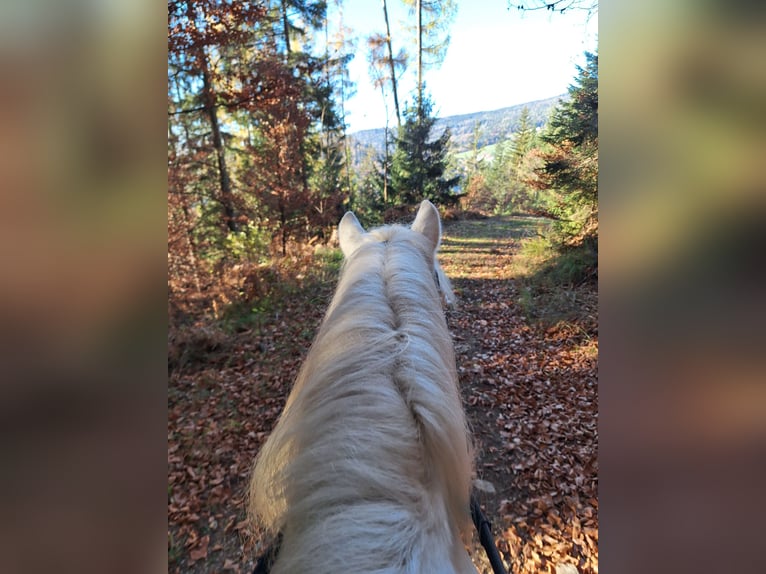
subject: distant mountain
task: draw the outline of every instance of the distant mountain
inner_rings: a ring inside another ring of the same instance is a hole
[[[559,102],[568,98],[567,93],[554,97],[525,103],[492,111],[484,111],[446,117],[437,119],[432,135],[437,138],[447,126],[452,132],[452,150],[458,154],[471,150],[474,144],[474,132],[477,122],[479,126],[478,148],[489,146],[508,139],[517,130],[519,118],[524,107],[529,108],[530,118],[536,127],[542,127],[548,119],[553,109]],[[358,166],[370,152],[370,147],[377,154],[383,154],[385,128],[378,129],[364,130],[349,134],[354,166]]]

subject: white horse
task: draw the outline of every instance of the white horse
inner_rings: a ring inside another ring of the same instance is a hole
[[[277,425],[256,459],[250,490],[250,509],[254,519],[272,533],[282,533],[280,550],[270,570],[275,574],[400,573],[477,573],[463,545],[470,537],[469,495],[473,465],[473,452],[458,390],[453,346],[439,297],[452,298],[449,284],[435,257],[442,237],[438,210],[426,200],[420,206],[411,228],[392,224],[366,232],[351,211],[339,223],[338,236],[345,259],[337,290]]]

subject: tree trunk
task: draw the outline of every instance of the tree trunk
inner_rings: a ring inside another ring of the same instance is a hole
[[[230,178],[226,161],[224,144],[216,109],[214,93],[211,85],[207,57],[203,52],[201,59],[203,63],[203,96],[205,112],[210,122],[214,148],[216,152],[221,192],[220,199],[224,212],[224,220],[229,230],[233,232],[238,231],[233,204],[233,196]]]
[[[384,135],[384,149],[383,182],[383,198],[384,206],[388,206],[388,188],[390,155],[388,134],[389,130],[388,114],[386,114],[386,125]]]
[[[197,255],[198,249],[196,242],[193,236],[193,229],[187,197],[184,189],[173,191],[175,187],[169,187],[169,193],[176,193],[178,196],[178,203],[180,204],[182,220],[180,233],[183,241],[188,265],[191,270],[192,280],[198,296],[201,295],[202,290],[198,270],[198,259]],[[169,122],[168,129],[168,140],[175,149],[177,144],[177,140],[173,134]],[[186,137],[185,141],[189,142],[189,135],[185,123],[183,127]],[[169,265],[169,273],[178,275],[178,271],[173,273]],[[169,220],[169,240],[170,238],[170,218]],[[177,167],[174,160],[172,163],[173,167]]]
[[[389,62],[393,95],[398,126],[401,126],[401,118],[398,97],[396,80],[396,76],[392,46],[390,29],[387,8],[387,4],[386,0],[382,0],[382,3],[386,28],[386,40],[389,56]]]
[[[199,47],[197,54],[203,77],[202,96],[204,110],[210,122],[214,148],[216,152],[218,166],[219,170],[220,196],[219,200],[224,210],[224,222],[230,231],[235,232],[239,229],[236,224],[231,183],[226,163],[224,146],[215,104],[215,96],[210,78],[209,63],[203,47]],[[187,14],[190,21],[196,21],[197,19],[193,3],[187,2]]]
[[[346,132],[347,131],[345,105],[345,87],[343,77],[341,83],[341,114],[343,119],[342,123],[343,131],[343,137],[345,160],[346,184],[348,193],[350,199],[352,196],[351,173],[351,162],[352,158],[351,155],[350,142]]]
[[[188,259],[192,274],[192,279],[198,296],[202,294],[201,283],[199,277],[199,273],[197,253],[198,249],[195,241],[192,235],[192,228],[191,219],[186,199],[182,197],[181,202],[182,213],[183,217],[184,237],[188,254]]]
[[[280,216],[281,234],[281,238],[282,256],[285,257],[286,256],[287,234],[287,222],[285,205],[283,200],[280,200],[279,209]]]
[[[422,0],[417,0],[417,32],[418,34],[417,43],[417,112],[418,122],[420,123],[422,119],[423,86],[422,76],[423,68],[422,56],[423,52],[422,41],[423,28],[422,23]]]
[[[289,61],[290,56],[291,52],[290,44],[289,29],[289,22],[287,14],[287,0],[281,0],[282,15],[283,27],[283,32],[286,50],[285,56],[285,60]]]

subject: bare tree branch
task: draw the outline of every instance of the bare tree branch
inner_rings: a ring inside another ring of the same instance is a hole
[[[569,10],[583,10],[591,14],[598,11],[598,0],[508,0],[508,9],[516,8],[521,11],[530,11],[545,10],[555,12],[564,13]]]

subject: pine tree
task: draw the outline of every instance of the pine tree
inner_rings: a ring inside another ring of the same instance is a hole
[[[460,176],[447,177],[449,143],[451,135],[447,128],[437,139],[431,139],[431,132],[437,118],[431,116],[432,104],[429,97],[425,96],[420,107],[422,118],[418,113],[418,106],[405,108],[405,122],[399,131],[391,169],[391,181],[392,195],[400,204],[413,205],[424,199],[428,199],[437,204],[454,205],[461,196],[454,191],[460,180]]]
[[[389,75],[392,86],[392,90],[394,101],[397,120],[397,126],[401,126],[401,115],[398,97],[397,82],[397,67],[406,68],[406,52],[400,51],[398,56],[395,58],[393,53],[391,33],[386,0],[382,0],[382,5],[386,29],[385,43],[386,43],[388,55]]]
[[[370,65],[370,72],[375,86],[381,89],[386,107],[386,113],[388,119],[388,107],[386,91],[389,86],[393,99],[398,128],[401,126],[401,115],[399,101],[398,81],[401,75],[407,67],[409,56],[406,50],[402,48],[395,56],[393,49],[393,44],[387,4],[387,0],[382,0],[382,6],[385,25],[385,33],[376,32],[367,37],[368,55],[368,61]]]
[[[537,137],[535,127],[531,120],[530,112],[527,106],[524,106],[520,114],[518,127],[511,139],[513,162],[514,167],[518,168],[522,159],[527,152],[534,147]]]
[[[587,242],[595,249],[598,230],[598,54],[586,53],[586,68],[577,67],[578,75],[574,84],[569,89],[570,98],[556,109],[548,127],[541,138],[548,146],[542,154],[543,164],[537,171],[538,179],[536,186],[556,192],[550,211],[557,217],[557,228],[562,244],[576,244]]]
[[[578,75],[573,85],[568,88],[570,99],[559,106],[555,111],[547,130],[543,135],[542,140],[555,146],[567,141],[577,146],[597,145],[598,135],[598,55],[586,52],[586,68],[577,66]]]
[[[387,93],[387,86],[390,86],[393,93],[398,128],[401,128],[401,118],[397,93],[397,74],[401,73],[406,67],[407,61],[407,53],[402,49],[396,58],[392,57],[390,35],[386,6],[384,1],[384,11],[386,18],[387,37],[376,33],[367,38],[368,50],[368,63],[374,86],[380,88],[384,103],[386,120],[384,146],[384,156],[380,161],[383,171],[381,175],[383,204],[388,203],[388,185],[391,177],[387,171],[391,163],[391,155],[392,145],[389,127],[389,113]]]
[[[482,129],[480,122],[476,120],[472,133],[471,151],[467,167],[467,177],[469,178],[482,169],[483,160],[480,156],[480,148],[481,150],[480,142],[483,136]]]

